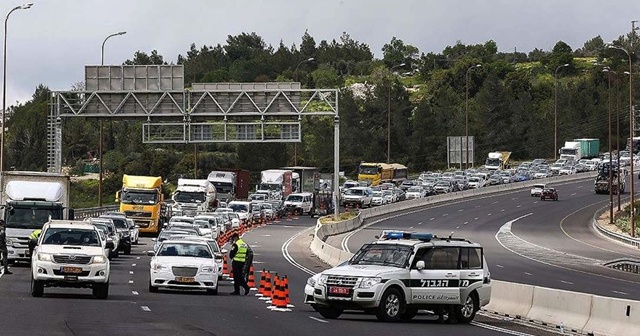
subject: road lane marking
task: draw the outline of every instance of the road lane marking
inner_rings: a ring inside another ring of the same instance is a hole
[[[271,237],[271,235],[269,234],[264,234],[260,236],[264,237]]]
[[[129,284],[133,284],[134,282],[134,280],[129,280],[128,282]]]
[[[496,265],[496,267],[501,268],[505,267],[501,265]]]
[[[518,207],[516,208],[519,208],[523,205],[520,204],[516,206]]]
[[[459,209],[458,212],[462,212],[465,210],[463,209]]]
[[[456,229],[460,229],[460,226],[457,226]]]
[[[499,202],[500,201],[496,201],[492,202],[492,204],[498,204]]]
[[[149,312],[152,310],[147,306],[141,306],[141,309],[144,311]]]
[[[575,196],[576,194],[577,193],[574,193],[570,194],[570,196]]]
[[[505,210],[506,209],[501,209],[501,212],[504,212]]]
[[[478,217],[475,217],[474,220],[478,220]]]
[[[487,216],[491,216],[493,214],[489,213],[488,212]]]
[[[565,284],[573,285],[573,283],[568,281],[561,280],[559,281]]]
[[[139,256],[135,258],[138,260],[140,260],[142,258]]]
[[[424,222],[419,222],[416,224],[420,225]]]
[[[629,294],[625,292],[617,291],[613,290],[612,292],[622,295],[627,295]]]
[[[441,216],[443,217],[448,216],[448,214],[446,213]]]
[[[130,266],[135,267],[137,265],[134,263]]]
[[[470,324],[474,326],[490,330],[499,332],[505,334],[517,336],[534,336],[531,334],[529,334],[517,331],[506,329],[499,327],[487,324],[474,321],[470,322]]]
[[[303,230],[289,238],[289,239],[282,244],[281,251],[283,256],[290,264],[304,272],[310,275],[314,275],[317,273],[297,262],[291,255],[288,250],[292,242],[300,236],[314,230],[316,226],[314,226],[307,229]],[[255,261],[253,263],[261,263]]]
[[[534,204],[540,203],[539,202],[539,201],[535,201]]]
[[[129,274],[131,274],[131,275],[135,273],[132,271],[130,271]]]
[[[524,272],[525,275],[531,276],[532,274],[528,272]]]
[[[409,229],[413,229],[415,227],[411,226],[410,225]]]
[[[136,291],[132,291],[132,294],[134,295],[138,295],[140,294]]]
[[[517,200],[518,198],[519,197],[514,197],[510,200]]]
[[[430,221],[432,221],[436,218],[431,217],[433,218],[430,218]]]
[[[462,224],[466,225],[470,222],[465,222]]]
[[[316,317],[310,316],[309,317],[309,318],[319,322],[325,323],[329,323],[330,322]]]

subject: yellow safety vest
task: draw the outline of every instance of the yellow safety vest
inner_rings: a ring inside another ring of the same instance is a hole
[[[30,234],[29,239],[37,239],[41,233],[43,231],[39,229],[38,229],[36,230],[35,230]]]
[[[239,247],[233,259],[233,261],[245,263],[247,254],[248,249],[248,245],[243,241],[240,239],[238,239],[235,244]]]

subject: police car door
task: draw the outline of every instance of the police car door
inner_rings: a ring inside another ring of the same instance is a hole
[[[410,272],[410,284],[412,303],[435,304],[451,304],[460,302],[460,292],[459,288],[460,272],[458,268],[459,252],[459,247],[430,247],[419,249],[413,262]],[[417,264],[421,259],[424,263],[425,269],[418,269]]]
[[[460,247],[460,289],[462,297],[466,297],[468,288],[476,282],[482,282],[484,278],[483,259],[483,250],[479,247]]]

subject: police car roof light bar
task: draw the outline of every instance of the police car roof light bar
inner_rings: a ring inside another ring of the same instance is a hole
[[[385,232],[383,238],[390,239],[415,239],[425,241],[429,241],[434,238],[438,238],[433,235],[434,234],[428,233],[420,233],[410,232],[396,231],[393,231],[389,232]]]

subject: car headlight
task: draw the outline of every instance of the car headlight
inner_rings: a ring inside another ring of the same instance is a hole
[[[363,278],[360,283],[359,288],[363,288],[365,289],[370,288],[380,283],[382,279],[379,277],[365,277],[367,278]]]
[[[315,277],[309,277],[307,281],[307,285],[312,286],[310,287],[314,287],[316,282],[314,278]]]
[[[215,267],[213,266],[204,266],[203,268],[202,266],[201,273],[213,273],[215,271]]]
[[[168,267],[164,265],[156,263],[151,264],[151,266],[152,269],[157,271],[164,270],[168,269]]]
[[[38,253],[37,255],[37,259],[40,261],[52,261],[52,255],[50,254],[42,253]]]
[[[328,275],[322,274],[318,279],[316,283],[321,286],[325,285],[327,281],[328,277]]]
[[[94,256],[92,262],[94,264],[101,264],[106,262],[106,258],[103,256]]]

